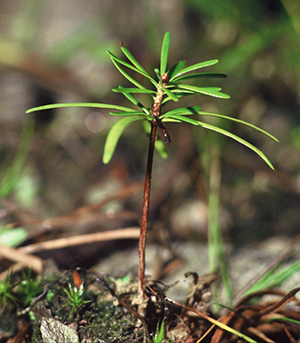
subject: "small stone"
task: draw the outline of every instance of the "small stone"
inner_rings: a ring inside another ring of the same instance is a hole
[[[67,326],[61,323],[61,322],[51,318],[43,318],[41,323],[41,327],[40,328],[43,340],[43,343],[79,343],[79,338],[77,333],[75,329]]]

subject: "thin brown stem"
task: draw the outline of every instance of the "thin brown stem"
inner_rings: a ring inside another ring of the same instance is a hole
[[[139,278],[138,287],[138,294],[139,312],[143,317],[145,313],[146,304],[145,285],[145,247],[148,218],[149,209],[150,195],[152,168],[153,159],[155,142],[157,127],[155,122],[151,124],[151,131],[149,145],[147,162],[144,191],[143,206],[140,235],[138,248],[139,252],[139,265],[138,280]]]
[[[139,254],[138,281],[138,304],[139,308],[138,311],[141,316],[145,317],[146,312],[147,302],[145,290],[145,248],[147,228],[148,220],[150,197],[151,180],[153,159],[156,135],[158,125],[162,131],[165,138],[165,141],[168,145],[170,142],[170,138],[166,129],[159,119],[161,113],[161,109],[164,93],[163,89],[167,84],[167,74],[165,73],[162,78],[162,82],[160,82],[158,86],[156,96],[152,108],[152,117],[150,138],[148,152],[147,165],[146,170],[144,190],[143,206],[139,244],[138,248]]]

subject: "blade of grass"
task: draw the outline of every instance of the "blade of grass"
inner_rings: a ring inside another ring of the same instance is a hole
[[[16,185],[19,178],[22,172],[26,157],[28,155],[34,133],[34,122],[33,118],[26,118],[23,122],[20,142],[15,156],[11,166],[8,169],[1,173],[0,190],[0,197],[4,198],[8,196],[13,190]]]
[[[292,264],[283,269],[276,272],[279,266],[276,266],[273,268],[259,279],[255,284],[244,293],[244,295],[258,291],[262,289],[278,287],[286,281],[292,276],[300,270],[300,259]]]
[[[215,272],[220,270],[221,277],[223,282],[224,288],[227,298],[228,305],[232,307],[233,301],[233,292],[227,264],[221,230],[219,223],[220,190],[221,183],[220,146],[215,140],[208,148],[208,158],[210,159],[208,203],[208,251],[210,271]],[[212,284],[213,299],[219,298],[220,288],[218,284]]]
[[[172,304],[175,304],[180,307],[187,309],[188,311],[196,313],[199,317],[201,317],[214,325],[243,339],[250,343],[258,343],[258,342],[244,334],[236,330],[217,320],[205,314],[187,306],[179,303],[166,297],[166,300]]]
[[[163,320],[162,322],[157,324],[156,331],[154,336],[153,341],[152,343],[159,343],[163,342],[163,341],[165,337],[165,323]]]
[[[266,319],[264,322],[265,323],[274,322],[272,321],[277,321],[282,320],[280,321],[285,321],[293,323],[300,325],[300,321],[295,320],[290,318],[275,316],[276,317]]]

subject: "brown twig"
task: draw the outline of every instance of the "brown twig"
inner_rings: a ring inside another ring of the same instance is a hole
[[[15,262],[19,262],[28,267],[32,266],[33,270],[37,272],[38,273],[42,273],[43,263],[42,259],[36,256],[26,254],[18,249],[13,248],[2,245],[0,245],[0,256],[1,256],[7,259]]]
[[[139,239],[140,229],[137,227],[130,227],[116,230],[112,230],[90,234],[73,236],[74,237],[68,237],[47,241],[39,243],[35,243],[24,247],[19,248],[18,250],[27,253],[35,253],[44,250],[52,250],[72,246],[88,244],[103,241],[107,241],[121,239]]]

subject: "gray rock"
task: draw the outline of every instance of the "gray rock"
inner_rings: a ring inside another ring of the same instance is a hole
[[[40,328],[43,340],[43,343],[79,343],[79,338],[77,333],[75,329],[67,326],[56,320],[51,318],[43,318],[41,323],[41,327]]]

